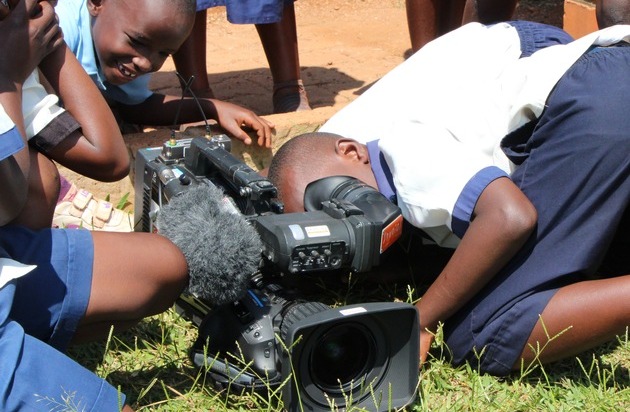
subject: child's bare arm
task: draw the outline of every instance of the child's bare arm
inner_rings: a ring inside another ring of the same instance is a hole
[[[28,183],[30,164],[28,149],[26,142],[21,112],[21,101],[18,96],[21,95],[21,87],[18,86],[16,92],[7,92],[3,83],[0,79],[0,104],[16,125],[16,127],[22,137],[24,148],[18,152],[7,158],[0,160],[0,227],[13,220],[21,211],[26,201],[28,192]],[[4,136],[0,136],[0,139],[7,138]]]
[[[155,93],[143,103],[131,106],[127,105],[121,110],[125,119],[133,123],[156,125],[172,125],[179,110],[178,123],[189,123],[203,121],[202,116],[196,102],[191,98],[185,98],[182,104],[180,96],[164,95]],[[240,106],[214,99],[199,99],[200,104],[207,118],[217,120],[220,126],[226,130],[229,134],[247,144],[251,144],[251,139],[241,127],[252,128],[256,133],[258,138],[257,142],[260,146],[271,147],[271,141],[273,124],[267,120],[260,117],[251,111]]]
[[[25,132],[21,104],[22,84],[44,56],[64,43],[56,22],[52,6],[46,2],[39,6],[37,0],[26,0],[18,2],[11,2],[12,12],[3,9],[0,18],[0,80],[0,104],[15,125],[23,140],[24,148],[0,162],[0,226],[12,220],[20,213],[27,197],[28,180],[30,171],[30,161]]]
[[[82,127],[65,139],[47,153],[52,158],[61,164],[88,177],[103,181],[111,181],[123,179],[129,173],[129,156],[116,121],[109,107],[100,92],[72,53],[67,47],[63,47],[46,57],[39,66],[43,74],[62,101],[65,108]]]
[[[534,230],[537,219],[537,213],[533,205],[509,178],[499,178],[490,183],[481,194],[475,207],[470,225],[450,260],[438,277],[418,303],[421,316],[422,337],[421,358],[424,362],[431,340],[431,335],[425,330],[434,331],[438,323],[445,321],[480,291],[521,248]]]

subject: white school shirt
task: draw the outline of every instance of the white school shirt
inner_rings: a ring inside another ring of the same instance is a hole
[[[24,120],[25,131],[28,139],[30,139],[37,134],[56,117],[66,111],[58,105],[59,100],[57,96],[47,92],[40,82],[38,71],[36,69],[26,80],[23,84],[22,91],[22,109]]]
[[[501,138],[541,114],[550,91],[564,73],[592,45],[610,45],[623,40],[630,41],[630,26],[616,26],[593,33],[566,45],[552,46],[521,59],[520,40],[516,29],[507,23],[486,26],[473,22],[433,41],[383,77],[361,96],[340,111],[321,127],[319,131],[339,134],[364,143],[375,140],[392,175],[397,201],[405,219],[415,226],[423,229],[439,246],[456,247],[468,226],[477,199],[488,184],[499,176],[508,176],[516,168],[500,149]],[[379,163],[371,158],[373,165]]]

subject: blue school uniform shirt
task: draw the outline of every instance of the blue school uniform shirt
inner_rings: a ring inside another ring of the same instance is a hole
[[[141,75],[132,81],[123,85],[114,85],[108,82],[100,69],[94,47],[91,30],[91,17],[88,11],[86,0],[63,0],[58,3],[55,9],[59,19],[59,24],[63,32],[65,42],[81,64],[84,69],[102,92],[105,97],[116,102],[128,105],[135,105],[143,102],[154,93],[149,89],[150,74]]]
[[[24,142],[17,128],[10,118],[6,113],[0,104],[0,162],[22,150],[25,146]]]

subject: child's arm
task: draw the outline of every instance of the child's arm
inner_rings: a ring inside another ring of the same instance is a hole
[[[3,147],[0,151],[0,226],[5,225],[16,217],[22,209],[26,201],[30,163],[21,112],[21,85],[8,84],[15,90],[10,91],[2,70],[0,70],[0,104],[10,119],[15,125],[15,130],[5,130],[8,123],[0,119],[0,147]],[[15,133],[19,133],[21,140],[21,149],[15,153],[12,149],[4,153],[7,146],[17,147],[19,143]],[[0,43],[0,48],[4,47]],[[0,113],[1,117],[5,113]]]
[[[179,110],[178,123],[187,123],[198,122],[203,120],[196,102],[191,98],[186,98],[181,103],[181,97],[156,93],[138,105],[123,105],[122,114],[125,120],[133,123],[155,125],[172,125]],[[199,99],[199,103],[207,117],[215,120],[231,135],[247,144],[251,144],[251,139],[241,127],[247,127],[253,129],[258,137],[257,143],[262,146],[271,147],[271,130],[274,126],[271,122],[258,116],[251,111],[237,105],[214,99]]]
[[[44,56],[64,43],[55,20],[54,10],[50,4],[43,3],[38,11],[38,0],[25,0],[17,3],[11,2],[12,12],[3,9],[0,15],[0,82],[0,104],[16,128],[22,140],[22,148],[8,156],[0,158],[0,226],[12,220],[20,213],[27,197],[30,162],[21,106],[22,84]],[[9,134],[1,134],[0,139],[8,138]]]
[[[537,213],[533,205],[509,178],[503,177],[495,180],[486,187],[479,198],[473,212],[472,220],[460,243],[446,266],[418,303],[421,321],[421,361],[425,361],[433,335],[427,331],[435,332],[438,323],[446,320],[478,293],[520,249],[525,243],[534,230],[537,219]]]
[[[129,172],[129,155],[114,116],[102,95],[70,50],[64,46],[45,58],[40,65],[42,73],[63,102],[65,108],[82,127],[45,154],[61,164],[75,171],[91,178],[103,181],[113,181],[123,179]]]

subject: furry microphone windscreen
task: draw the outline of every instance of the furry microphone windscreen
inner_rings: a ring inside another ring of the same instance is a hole
[[[257,271],[261,259],[262,243],[256,230],[233,208],[220,189],[209,185],[198,185],[174,198],[160,210],[156,223],[158,232],[172,241],[183,252],[188,264],[190,278],[188,292],[207,301],[214,306],[236,301],[246,293],[250,276]]]

